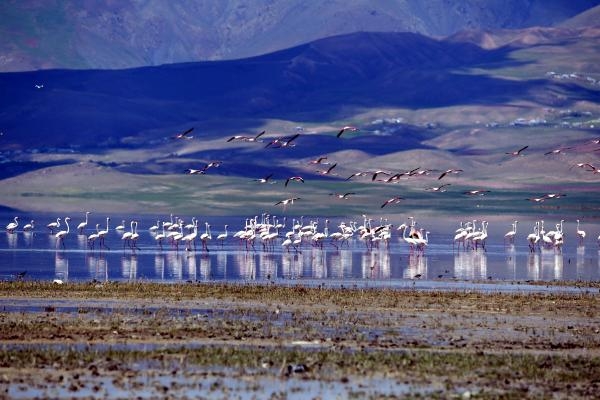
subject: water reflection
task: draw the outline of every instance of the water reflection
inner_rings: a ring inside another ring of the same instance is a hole
[[[416,278],[425,279],[427,278],[427,273],[428,259],[426,255],[421,253],[415,252],[417,253],[410,253],[408,257],[408,264],[406,269],[404,272],[403,277],[408,279],[412,279]]]
[[[129,255],[125,255],[121,257],[121,271],[122,277],[128,280],[132,281],[137,279],[138,261],[138,256],[135,254],[131,254]]]
[[[454,257],[454,274],[456,278],[466,280],[475,280],[486,279],[488,276],[488,257],[486,251],[471,251],[455,252]]]
[[[86,264],[88,268],[88,271],[90,278],[98,280],[107,281],[108,279],[108,265],[106,256],[102,254],[88,254],[86,257]]]
[[[186,259],[187,271],[188,279],[192,281],[196,281],[197,279],[197,265],[195,252],[189,252],[187,255]]]
[[[211,273],[211,258],[208,254],[203,254],[200,258],[200,275],[199,279],[202,280],[208,280],[213,279],[213,277]]]
[[[65,282],[69,281],[68,280],[69,274],[69,261],[65,254],[61,251],[55,251],[55,271],[54,275],[56,279],[59,279]]]
[[[17,248],[18,236],[18,234],[16,233],[7,233],[6,235],[8,248],[13,249]]]

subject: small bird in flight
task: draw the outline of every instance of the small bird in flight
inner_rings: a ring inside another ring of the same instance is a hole
[[[203,174],[205,173],[205,169],[204,167],[201,169],[192,169],[190,168],[185,170],[185,172],[192,175],[195,174]]]
[[[330,193],[330,196],[334,196],[338,198],[339,199],[348,199],[348,196],[357,194],[353,192],[348,192],[343,194],[337,193]]]
[[[284,211],[289,204],[293,204],[294,202],[295,201],[300,199],[300,197],[292,197],[294,198],[290,198],[278,201],[275,205],[283,205],[283,206]]]
[[[41,89],[45,86],[42,84],[35,84],[35,88],[37,89]]]
[[[320,170],[316,172],[320,174],[323,175],[327,175],[331,174],[333,175],[331,171],[337,166],[337,163],[336,163],[332,165],[326,170]]]
[[[328,165],[329,163],[325,161],[328,158],[325,156],[321,157],[318,157],[320,158],[314,159],[309,161],[308,164],[319,164]]]
[[[270,174],[262,178],[256,179],[253,180],[257,182],[260,183],[268,183],[271,178],[272,178],[273,174],[273,173]],[[273,181],[270,183],[274,183]]]
[[[469,190],[469,191],[462,192],[467,195],[481,195],[479,196],[485,195],[485,194],[490,192],[490,190]]]
[[[572,147],[565,147],[563,148],[559,148],[549,151],[543,154],[546,155],[554,155],[559,154],[566,150],[572,149]]]
[[[261,136],[265,134],[266,131],[263,130],[255,136],[253,137],[249,136],[239,135],[233,136],[228,139],[227,142],[236,141],[253,142],[257,142]]]
[[[518,156],[522,154],[520,153],[529,147],[528,145],[525,146],[515,151],[511,152],[506,152],[505,154],[514,156]]]
[[[352,131],[350,132],[358,131],[358,128],[357,128],[353,126],[343,126],[340,131],[337,133],[336,137],[340,138],[342,134],[347,131]]]
[[[448,169],[442,173],[438,178],[438,180],[440,180],[446,176],[446,175],[451,174],[458,174],[464,171],[461,169]]]
[[[429,187],[425,189],[426,191],[439,192],[444,192],[447,190],[444,188],[451,185],[448,182],[447,184],[443,184],[439,186],[435,187]]]
[[[400,202],[402,200],[404,200],[404,198],[399,196],[395,196],[397,197],[393,197],[387,200],[382,204],[380,208],[383,208],[389,204],[396,204]]]
[[[190,139],[194,137],[189,135],[194,129],[193,127],[192,127],[181,133],[177,134],[171,138],[176,139]]]
[[[265,148],[270,147],[275,148],[292,147],[296,145],[292,143],[292,142],[300,136],[300,132],[295,134],[289,137],[285,137],[279,138],[274,139],[265,146]]]
[[[284,186],[287,187],[287,186],[290,181],[294,181],[304,183],[304,179],[300,176],[294,176],[287,178]]]

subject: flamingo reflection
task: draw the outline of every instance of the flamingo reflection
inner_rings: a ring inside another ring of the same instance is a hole
[[[64,282],[68,282],[69,270],[69,265],[68,258],[66,258],[63,252],[56,251],[55,256],[55,279],[59,279]],[[56,239],[53,236],[52,239]]]
[[[455,277],[459,279],[469,280],[480,279],[485,279],[488,277],[487,272],[487,253],[483,252],[475,251],[471,252],[455,253],[454,258],[454,265]]]

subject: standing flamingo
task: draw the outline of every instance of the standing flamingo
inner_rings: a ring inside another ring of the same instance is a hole
[[[107,245],[105,243],[105,238],[109,231],[109,225],[110,217],[107,217],[106,220],[106,229],[98,232],[98,237],[100,241],[100,247],[104,246],[107,249],[109,249]]]
[[[9,233],[13,233],[14,231],[18,226],[18,216],[14,217],[14,222],[9,223],[6,227],[6,229],[8,232]]]
[[[220,234],[217,236],[217,240],[219,240],[221,241],[221,245],[223,248],[224,241],[227,239],[228,235],[228,229],[227,231],[228,226],[226,223],[224,226],[225,232]]]
[[[87,211],[85,213],[85,221],[78,224],[77,229],[79,233],[79,234],[83,234],[83,230],[87,227],[88,221],[88,217],[90,213],[91,212]]]
[[[207,246],[208,239],[209,240],[213,239],[212,238],[210,231],[210,226],[207,221],[205,224],[205,233],[203,233],[200,237],[201,242],[202,240],[203,250],[204,250],[208,252],[209,250]]]
[[[34,220],[31,220],[30,223],[27,224],[23,226],[23,231],[31,231],[35,228],[34,224]]]
[[[68,229],[60,231],[54,236],[57,238],[57,247],[59,240],[62,245],[63,248],[65,248],[64,240],[66,236],[69,232],[69,226],[68,222],[70,219],[70,217],[65,217],[64,221]]]
[[[518,222],[519,221],[515,220],[512,225],[512,230],[507,232],[504,236],[505,242],[505,244],[507,240],[510,243],[514,243],[514,238],[516,234],[516,230]]]
[[[47,228],[50,229],[50,234],[52,234],[54,233],[54,229],[58,229],[60,226],[60,218],[56,218],[58,219],[54,222],[50,222],[52,223],[47,224]]]
[[[579,238],[579,244],[582,245],[586,235],[586,232],[580,229],[580,220],[578,219],[576,220],[577,224],[576,233]]]

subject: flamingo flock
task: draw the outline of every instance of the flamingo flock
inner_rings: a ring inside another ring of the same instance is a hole
[[[397,235],[397,241],[405,243],[411,253],[423,253],[429,245],[430,230],[420,226],[414,217],[408,217],[406,221],[399,224],[390,223],[387,218],[380,218],[378,223],[364,214],[360,223],[354,220],[340,222],[337,227],[331,226],[331,220],[315,218],[305,222],[303,217],[293,218],[291,226],[287,227],[287,215],[281,220],[275,216],[264,213],[259,217],[246,218],[240,229],[230,235],[228,224],[224,225],[224,229],[216,237],[216,241],[222,249],[226,241],[233,240],[247,250],[261,248],[265,251],[274,251],[277,245],[283,251],[288,252],[293,251],[298,253],[308,246],[323,248],[327,246],[337,249],[354,245],[363,246],[366,251],[382,247],[387,248]],[[196,251],[196,242],[200,243],[202,252],[210,253],[213,237],[210,222],[204,222],[204,232],[199,232],[199,220],[193,216],[190,223],[185,224],[184,219],[171,214],[167,220],[157,220],[155,225],[150,226],[147,231],[153,238],[159,249],[163,251],[165,243],[178,252],[180,245],[184,245],[187,252]],[[459,227],[448,237],[454,251],[485,251],[488,238],[488,221],[475,219],[467,221],[459,221]],[[554,249],[559,253],[564,245],[565,235],[564,230],[565,220],[563,218],[547,231],[544,219],[535,221],[531,232],[524,237],[531,253],[541,249]],[[75,233],[79,236],[86,236],[90,251],[96,248],[110,250],[106,243],[106,238],[111,234],[110,217],[106,217],[105,224],[97,223],[91,232],[86,232],[91,212],[85,211],[84,221],[77,225]],[[138,229],[139,221],[133,218],[129,223],[129,230],[125,232],[125,220],[113,230],[120,236],[123,249],[141,250],[137,244],[140,237]],[[69,222],[71,218],[67,216],[50,222],[45,226],[56,239],[56,247],[66,248],[65,241],[71,232]],[[504,245],[514,245],[517,236],[519,220],[515,220],[503,237]],[[585,243],[586,234],[578,218],[573,233],[579,247]],[[7,235],[16,234],[19,227],[19,217],[15,216],[6,226]],[[30,234],[35,231],[34,220],[21,228],[24,233]],[[282,204],[290,204],[298,198],[282,200]],[[600,235],[597,240],[600,247]],[[397,201],[391,198],[389,202]],[[339,198],[346,198],[345,194]]]

